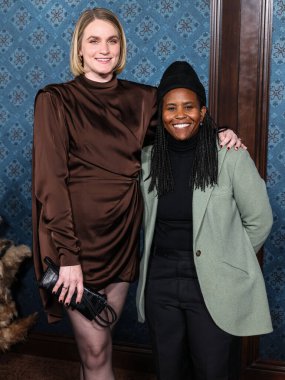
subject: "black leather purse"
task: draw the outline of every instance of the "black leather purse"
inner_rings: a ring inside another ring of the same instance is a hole
[[[78,311],[89,320],[94,320],[98,324],[103,327],[107,327],[114,323],[118,319],[115,310],[108,304],[106,295],[102,294],[95,290],[84,286],[84,289],[82,299],[80,303],[76,303],[76,293],[74,293],[70,302],[69,307]],[[44,260],[48,267],[44,273],[42,278],[39,282],[39,286],[44,289],[51,293],[53,288],[58,280],[59,274],[59,268],[48,256]],[[54,295],[58,300],[62,289],[62,285]],[[104,318],[102,315],[103,312]]]

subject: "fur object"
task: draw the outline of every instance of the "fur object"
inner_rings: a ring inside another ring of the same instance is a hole
[[[9,240],[2,239],[0,242],[0,351],[7,351],[12,345],[25,339],[29,328],[36,322],[36,313],[24,318],[17,318],[18,316],[16,305],[12,297],[11,288],[20,265],[24,259],[32,256],[31,251],[27,246],[23,245],[16,246]]]

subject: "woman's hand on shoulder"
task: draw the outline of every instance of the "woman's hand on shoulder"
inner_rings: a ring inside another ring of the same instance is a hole
[[[69,305],[74,292],[76,292],[76,303],[80,303],[82,298],[83,292],[83,276],[82,272],[81,265],[75,265],[73,266],[61,266],[59,273],[59,278],[53,289],[53,293],[56,293],[62,286],[61,292],[59,298],[59,302],[63,302],[67,306]]]
[[[227,130],[221,131],[218,133],[219,137],[219,142],[221,147],[222,147],[226,146],[228,150],[233,147],[237,150],[240,148],[244,149],[248,149],[247,148],[242,142],[241,138],[238,138],[238,137],[234,131],[230,129],[225,129]]]

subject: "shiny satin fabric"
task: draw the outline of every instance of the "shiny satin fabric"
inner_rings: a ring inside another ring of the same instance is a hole
[[[139,234],[143,208],[138,182],[140,167],[140,155],[146,134],[151,134],[156,122],[156,92],[155,88],[113,78],[110,82],[102,83],[92,82],[82,75],[67,83],[47,86],[37,94],[35,106],[33,167],[33,212],[34,260],[37,279],[40,278],[44,269],[43,258],[48,256],[59,265],[72,265],[81,264],[85,283],[97,288],[102,288],[111,282],[119,280],[130,282],[136,278],[138,270]],[[50,322],[59,318],[60,313],[58,306],[41,291]]]

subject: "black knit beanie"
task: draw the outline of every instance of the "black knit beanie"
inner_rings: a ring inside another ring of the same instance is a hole
[[[171,90],[177,88],[184,88],[189,89],[196,93],[199,97],[201,101],[201,106],[206,105],[206,94],[205,89],[203,85],[200,81],[198,75],[190,64],[184,61],[175,61],[166,69],[162,77],[159,85],[157,94],[158,98],[158,103],[162,100],[165,94]]]

